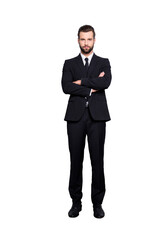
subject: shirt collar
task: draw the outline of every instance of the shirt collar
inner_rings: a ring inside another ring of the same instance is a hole
[[[88,62],[90,65],[91,60],[93,56],[94,52],[91,53],[93,54],[91,54],[86,58],[88,58]],[[86,56],[84,55],[80,52],[80,54],[82,58],[84,64],[85,64],[85,60]]]

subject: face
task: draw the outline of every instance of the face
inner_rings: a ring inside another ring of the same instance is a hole
[[[78,40],[79,45],[82,53],[86,55],[89,55],[93,50],[94,45],[95,41],[95,39],[93,37],[93,32],[91,31],[87,32],[80,32],[80,36]]]

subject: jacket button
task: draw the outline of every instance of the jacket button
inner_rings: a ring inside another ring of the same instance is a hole
[[[87,99],[87,97],[84,98]]]

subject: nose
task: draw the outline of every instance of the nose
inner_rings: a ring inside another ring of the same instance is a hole
[[[85,45],[89,46],[88,45],[88,42],[89,41],[85,40]]]

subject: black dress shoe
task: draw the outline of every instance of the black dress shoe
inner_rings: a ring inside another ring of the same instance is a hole
[[[93,206],[94,216],[96,218],[103,218],[105,215],[104,211],[101,206],[102,205],[97,205],[99,206]]]
[[[77,205],[79,206],[75,205],[72,205],[72,206],[68,213],[68,216],[73,218],[78,216],[80,211],[82,210],[82,205]]]

